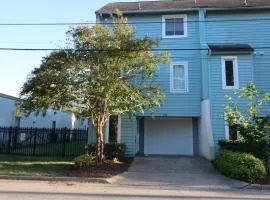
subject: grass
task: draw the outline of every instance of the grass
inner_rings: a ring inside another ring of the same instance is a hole
[[[62,156],[62,149],[63,145],[61,143],[57,143],[53,144],[54,143],[50,144],[46,144],[38,145],[36,147],[36,156]],[[87,143],[87,141],[83,141],[79,142],[70,142],[66,143],[65,149],[65,155],[68,156],[75,156],[84,154],[85,152],[84,148]],[[28,155],[30,154],[31,155],[33,151],[33,147],[29,148],[30,147],[26,147],[22,148],[13,149],[12,152],[13,153],[19,154],[24,155],[22,154]]]
[[[43,157],[30,157],[22,156],[4,155],[0,155],[0,175],[39,175],[48,176],[59,175],[64,174],[64,173],[66,169],[71,167],[74,165],[71,158],[61,158],[53,157],[55,158]]]

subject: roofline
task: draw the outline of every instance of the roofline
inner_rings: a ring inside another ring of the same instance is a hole
[[[7,98],[8,99],[15,100],[19,101],[20,99],[20,98],[9,95],[1,93],[0,92],[0,97]]]
[[[223,8],[214,8],[202,7],[190,8],[186,8],[180,9],[182,8],[174,9],[160,9],[142,10],[129,10],[121,11],[121,13],[126,14],[149,13],[153,13],[170,12],[193,11],[197,11],[201,9],[203,9],[207,12],[208,11],[217,11],[234,10],[255,10],[266,9],[270,9],[270,6],[264,6],[250,7],[246,6],[248,7],[241,7]],[[98,10],[95,12],[97,16],[98,15],[109,14],[109,12],[103,12]]]

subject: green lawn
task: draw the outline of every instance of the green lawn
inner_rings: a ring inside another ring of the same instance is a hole
[[[30,157],[22,156],[4,155],[0,155],[0,175],[44,175],[48,176],[59,175],[63,174],[65,170],[66,169],[73,166],[73,163],[71,158],[64,158],[66,159],[61,158],[53,157],[55,158],[41,157]]]
[[[36,148],[36,156],[62,156],[62,150],[63,146],[61,143],[57,143],[55,144],[47,144],[37,145]],[[84,148],[87,143],[87,141],[83,141],[79,142],[70,142],[66,143],[65,150],[65,155],[68,156],[75,156],[84,154],[85,152]],[[33,147],[29,148],[30,147],[26,147],[24,148],[20,148],[14,149],[13,148],[12,153],[14,153],[22,155],[31,155],[33,151]]]

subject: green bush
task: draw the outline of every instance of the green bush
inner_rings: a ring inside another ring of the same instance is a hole
[[[125,146],[124,144],[114,143],[108,143],[104,145],[104,155],[105,157],[110,159],[115,158],[120,158],[124,156],[125,152]],[[90,155],[96,155],[96,144],[94,143],[90,144],[87,144],[85,148],[89,156]]]
[[[104,154],[106,157],[110,159],[115,158],[120,158],[124,156],[125,152],[125,145],[123,144],[112,143],[108,143],[104,145]]]
[[[214,163],[217,169],[223,174],[235,179],[252,182],[255,180],[266,177],[267,174],[266,169],[263,162],[259,159],[248,153],[237,152],[229,151],[222,151],[217,154],[215,161],[214,162]]]
[[[74,158],[74,163],[76,168],[89,168],[95,164],[95,157],[90,155],[81,155],[79,156]]]
[[[88,155],[96,155],[96,143],[90,143],[92,144],[87,144],[85,147],[85,149]]]
[[[248,142],[243,140],[234,140],[236,141],[228,140],[220,140],[218,144],[222,150],[226,150],[233,151],[250,153],[256,157],[262,160],[266,163],[268,162],[269,158],[269,141],[266,137],[266,139],[262,138],[264,139],[257,139],[257,140],[252,142]]]

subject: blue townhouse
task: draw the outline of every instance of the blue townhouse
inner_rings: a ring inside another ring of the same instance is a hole
[[[166,98],[160,107],[156,108],[153,113],[147,113],[142,116],[115,116],[107,122],[105,130],[105,142],[117,142],[126,144],[128,156],[143,155],[186,155],[190,156],[199,155],[211,160],[214,156],[220,139],[230,139],[230,131],[224,119],[224,105],[226,101],[225,95],[232,95],[234,91],[250,82],[254,82],[261,91],[270,91],[270,1],[265,0],[164,0],[162,1],[149,1],[110,3],[96,11],[97,20],[102,23],[107,21],[110,13],[115,13],[118,9],[127,18],[129,23],[133,25],[137,37],[148,35],[154,38],[160,39],[160,49],[167,49],[170,57],[170,63],[161,66],[157,73],[156,84],[165,92]],[[113,124],[117,124],[117,135],[111,131]],[[95,134],[89,134],[89,142],[95,141]],[[240,101],[241,106],[245,108],[246,102]],[[264,111],[270,110],[270,105],[266,105]]]

